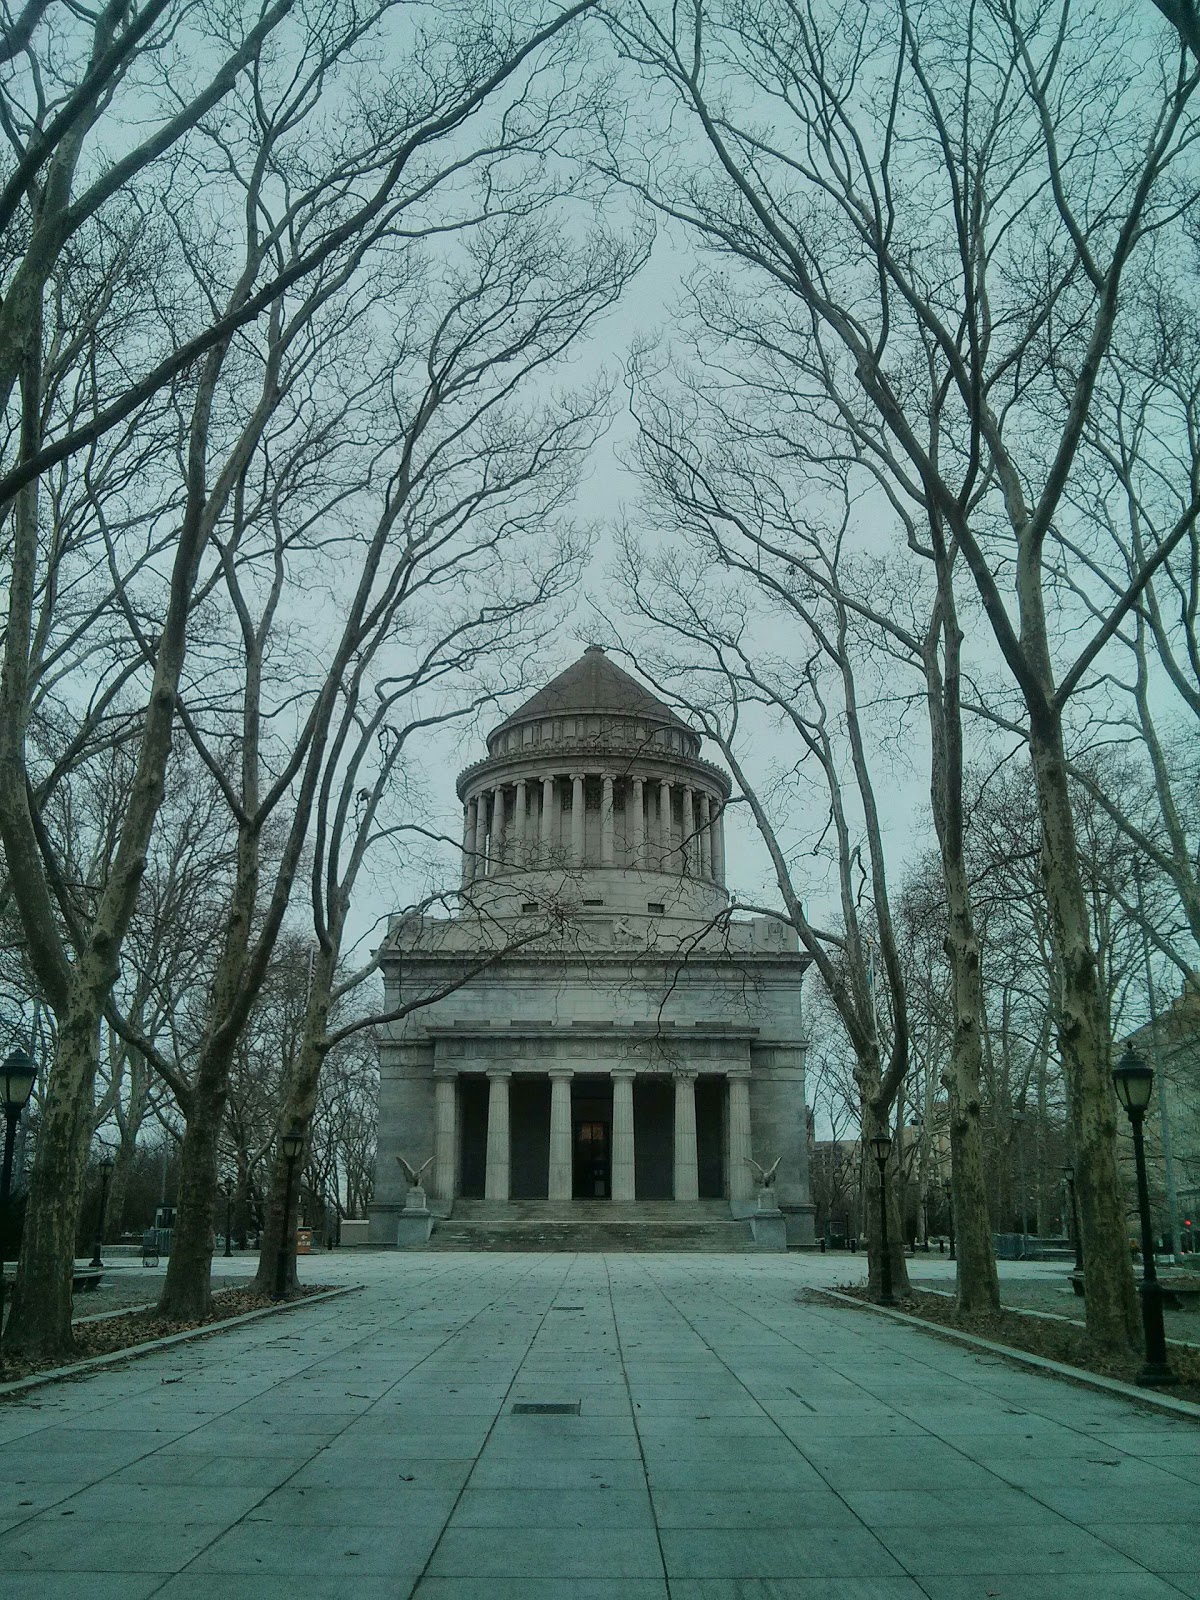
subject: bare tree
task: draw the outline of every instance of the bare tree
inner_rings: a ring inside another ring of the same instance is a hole
[[[1059,1040],[1069,1088],[1088,1276],[1088,1332],[1100,1347],[1126,1349],[1139,1322],[1116,1182],[1109,1043],[1088,926],[1065,757],[1064,711],[1150,579],[1192,527],[1199,502],[1192,498],[1082,645],[1047,598],[1046,549],[1124,306],[1122,291],[1129,263],[1176,235],[1197,201],[1192,166],[1197,66],[1174,35],[1150,30],[1147,14],[1057,3],[832,5],[818,0],[757,0],[669,7],[634,2],[609,11],[618,48],[643,74],[652,123],[635,152],[626,129],[613,161],[653,206],[679,221],[747,277],[766,323],[777,317],[807,356],[807,399],[823,421],[839,421],[925,527],[939,520],[968,570],[998,650],[1019,689],[1039,800],[1039,824],[1061,995]],[[668,103],[680,108],[674,140],[661,134]],[[931,442],[926,419],[939,406],[944,422]]]

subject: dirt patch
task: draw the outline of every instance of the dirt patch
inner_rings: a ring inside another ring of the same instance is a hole
[[[111,1354],[151,1341],[194,1330],[276,1304],[271,1297],[257,1293],[248,1287],[225,1290],[214,1294],[211,1314],[200,1320],[174,1321],[150,1312],[114,1316],[97,1322],[74,1326],[73,1351],[69,1357],[30,1363],[6,1357],[0,1359],[0,1380],[7,1382],[78,1361]],[[291,1305],[317,1294],[328,1292],[330,1285],[305,1285],[290,1294],[285,1304]]]
[[[1116,1358],[1094,1352],[1083,1327],[1002,1309],[999,1313],[971,1315],[960,1313],[952,1299],[915,1290],[898,1304],[901,1310],[932,1325],[955,1329],[1034,1355],[1129,1383],[1135,1383],[1142,1364],[1141,1357]],[[1169,1346],[1168,1363],[1181,1381],[1163,1391],[1171,1397],[1200,1404],[1200,1350]],[[866,1303],[871,1301],[865,1286],[839,1286],[839,1292]]]

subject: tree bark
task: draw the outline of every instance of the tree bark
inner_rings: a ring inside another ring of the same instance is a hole
[[[1053,929],[1055,954],[1061,979],[1059,1042],[1070,1105],[1077,1198],[1086,1265],[1086,1315],[1089,1338],[1102,1350],[1125,1350],[1138,1341],[1140,1322],[1115,1157],[1116,1104],[1110,1076],[1111,1048],[1084,899],[1060,717],[1048,714],[1030,717],[1030,750],[1042,828],[1042,871]]]

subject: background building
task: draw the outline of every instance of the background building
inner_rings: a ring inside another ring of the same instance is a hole
[[[425,1180],[433,1209],[448,1215],[458,1198],[618,1206],[634,1217],[639,1203],[724,1201],[736,1217],[755,1205],[754,1160],[767,1168],[779,1158],[776,1192],[791,1244],[813,1243],[805,1110],[801,979],[806,963],[792,930],[773,917],[731,920],[725,883],[723,809],[731,788],[725,772],[700,757],[700,737],[595,646],[490,733],[487,756],[459,776],[464,815],[461,909],[454,918],[402,917],[390,929],[382,953],[388,1007],[451,990],[385,1031],[381,1046],[378,1166],[371,1216],[372,1241],[393,1243],[406,1185],[397,1155],[416,1165],[434,1157]]]

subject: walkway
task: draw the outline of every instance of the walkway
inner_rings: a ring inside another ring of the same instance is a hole
[[[811,1600],[1135,1600],[1200,1594],[1200,1427],[1007,1366],[871,1314],[797,1302],[805,1282],[846,1277],[847,1263],[792,1256],[346,1255],[312,1261],[310,1275],[367,1283],[366,1291],[0,1406],[0,1592],[6,1600],[334,1600]],[[518,1415],[515,1405],[579,1402],[579,1415]]]

